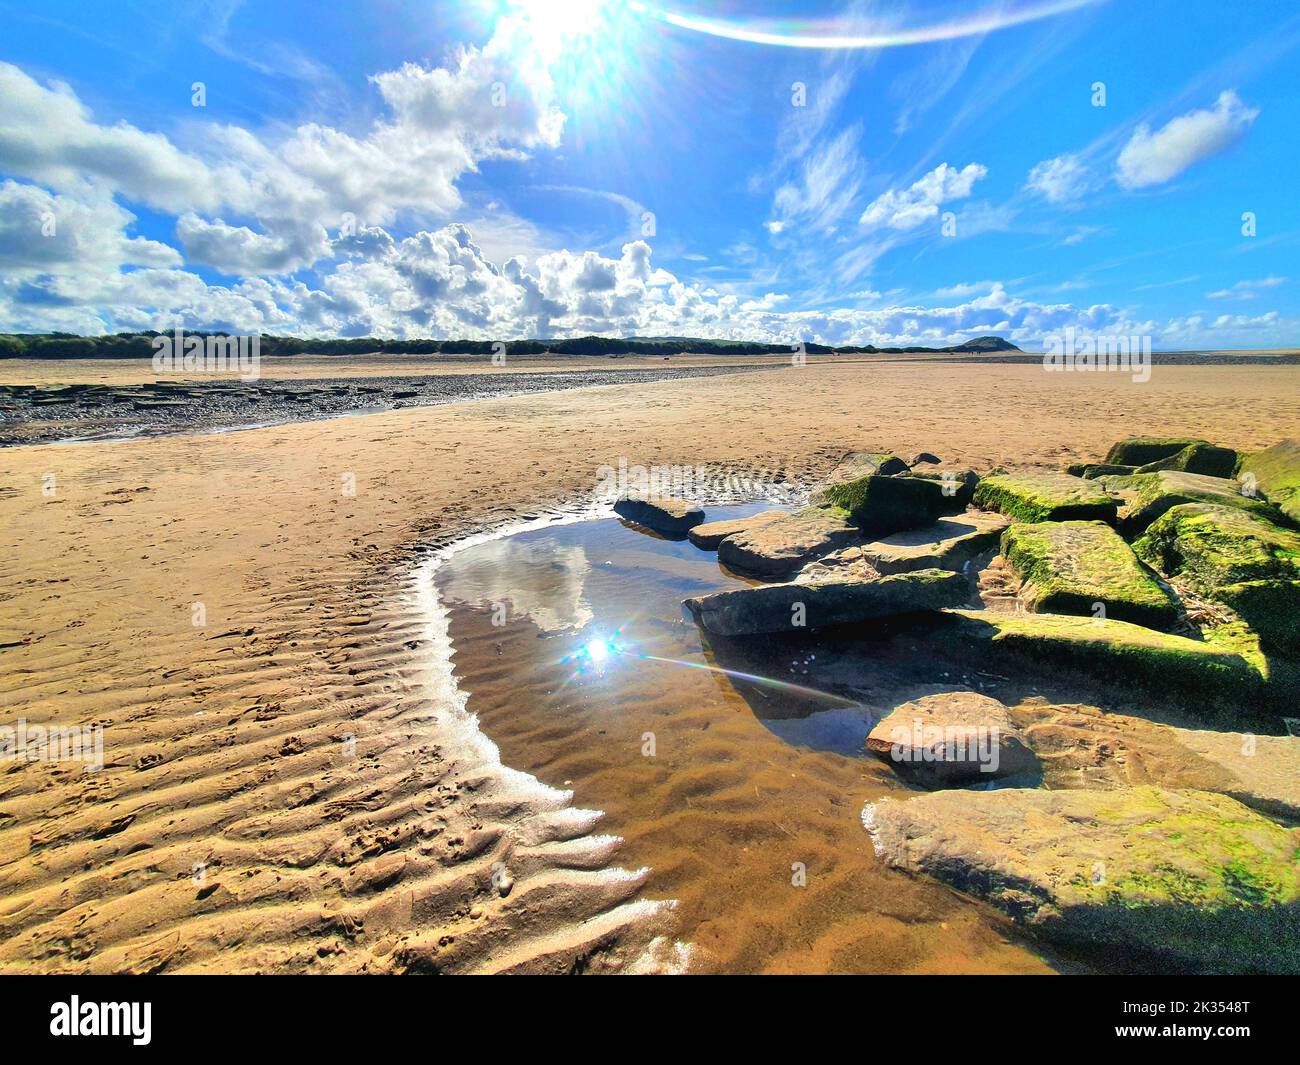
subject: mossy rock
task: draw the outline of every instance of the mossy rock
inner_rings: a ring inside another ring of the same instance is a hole
[[[1168,458],[1196,444],[1207,444],[1207,441],[1190,438],[1128,438],[1118,442],[1111,447],[1105,459],[1106,464],[1127,465],[1137,467]]]
[[[1136,472],[1145,474],[1166,470],[1176,470],[1216,477],[1231,478],[1235,473],[1239,460],[1239,454],[1234,450],[1198,441],[1171,456],[1140,466]]]
[[[825,495],[829,502],[847,513],[849,521],[867,535],[882,536],[935,523],[950,507],[950,498],[945,495],[941,483],[924,478],[870,475],[852,481],[827,487]]]
[[[1282,515],[1273,505],[1261,498],[1243,494],[1243,485],[1235,480],[1177,471],[1161,471],[1156,473],[1102,478],[1100,483],[1109,490],[1123,496],[1129,504],[1122,530],[1129,536],[1141,534],[1157,519],[1175,506],[1190,503],[1210,503],[1236,508],[1275,522],[1282,520]]]
[[[1224,586],[1245,581],[1300,580],[1300,533],[1284,528],[1257,515],[1235,507],[1202,503],[1174,506],[1151,524],[1133,547],[1138,555],[1166,574],[1185,576],[1197,591],[1211,596]]]
[[[1050,614],[1015,614],[984,610],[953,609],[943,613],[952,626],[952,644],[977,659],[1002,659],[1042,670],[1067,669],[1087,674],[1100,684],[1119,685],[1128,690],[1137,689],[1156,696],[1179,695],[1191,698],[1194,707],[1212,703],[1239,705],[1263,694],[1265,678],[1239,646],[1223,646],[1157,631],[1125,621]]]
[[[1093,948],[1117,967],[1203,973],[1300,973],[1300,866],[1296,860],[1298,836],[1225,795],[1141,787],[1115,790],[1043,790],[941,791],[906,800],[889,799],[865,808],[862,815],[878,855],[890,866],[930,877],[1000,908],[1030,932],[1052,941]]]
[[[1077,475],[1087,479],[1095,479],[1105,476],[1124,476],[1137,472],[1137,467],[1127,465],[1098,463],[1096,464],[1085,464]]]
[[[887,453],[851,452],[844,455],[825,480],[823,487],[850,482],[871,475],[894,475],[906,473],[910,468],[908,462],[896,454]]]
[[[744,529],[726,536],[717,546],[719,562],[734,569],[764,575],[780,575],[792,572],[812,561],[859,540],[859,530],[849,523],[847,512],[826,505],[807,507],[764,522],[748,524]]]
[[[1100,522],[1069,521],[1011,525],[1001,536],[1002,553],[1024,583],[1022,598],[1028,608],[1035,612],[1095,616],[1100,605],[1104,616],[1156,628],[1168,627],[1178,616],[1177,604],[1143,566],[1131,548],[1110,526]]]
[[[784,633],[857,623],[908,614],[932,612],[967,601],[971,592],[969,580],[954,571],[930,569],[879,577],[848,574],[829,580],[766,585],[723,591],[685,600],[683,605],[700,626],[720,636],[738,636],[765,633]]]
[[[907,476],[938,482],[948,503],[945,514],[959,514],[966,510],[972,501],[975,489],[981,480],[972,470],[953,470],[935,469],[922,471],[912,470]]]
[[[1239,476],[1252,480],[1263,493],[1277,506],[1290,522],[1300,526],[1300,441],[1288,439],[1266,450],[1243,456],[1238,472]]]
[[[1029,523],[1047,521],[1080,520],[1115,521],[1117,503],[1099,484],[1058,472],[1032,472],[1017,474],[999,474],[983,478],[975,489],[972,502],[979,508],[1004,513],[1016,521]]]

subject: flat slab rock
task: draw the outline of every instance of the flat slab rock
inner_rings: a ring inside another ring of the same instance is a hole
[[[1217,699],[1237,704],[1250,699],[1264,684],[1260,673],[1235,650],[1157,631],[1123,621],[1050,614],[1016,614],[987,610],[953,609],[943,613],[953,626],[949,638],[955,649],[984,660],[1012,659],[1040,669],[1066,668],[1089,673],[1100,681],[1157,693],[1182,692],[1194,698],[1190,705],[1198,708]]]
[[[708,522],[695,526],[688,531],[687,537],[696,546],[704,550],[716,550],[724,538],[759,526],[786,515],[786,511],[773,510],[745,517]]]
[[[1142,564],[1127,543],[1106,523],[1085,521],[1067,521],[1011,525],[1001,538],[1002,554],[1023,583],[1021,598],[1027,608],[1034,612],[1108,617],[1156,628],[1169,627],[1179,616],[1175,601]]]
[[[777,575],[791,573],[809,562],[856,541],[861,533],[847,521],[847,515],[832,507],[811,506],[779,517],[770,521],[747,527],[724,538],[718,545],[718,557],[720,562],[734,569],[764,575]]]
[[[983,478],[975,489],[973,503],[977,508],[1001,512],[1020,522],[1086,520],[1113,522],[1117,511],[1117,503],[1098,481],[1089,481],[1060,472],[1042,471],[1013,474],[998,474]]]
[[[1011,717],[1009,709],[996,699],[969,690],[930,695],[899,705],[873,728],[866,740],[866,749],[895,768],[900,775],[932,787],[950,787],[993,780],[1037,770],[1038,761]]]
[[[674,534],[682,534],[704,521],[704,511],[694,504],[684,500],[666,497],[660,497],[653,500],[623,498],[616,501],[613,508],[616,513],[630,521],[656,531]]]
[[[970,511],[956,516],[944,518],[932,525],[889,535],[862,546],[861,559],[882,574],[913,571],[917,569],[936,568],[961,571],[970,560],[998,545],[1002,534],[1010,523],[1008,518],[999,514],[977,511]]]
[[[940,791],[907,800],[885,800],[865,808],[862,816],[878,856],[892,867],[933,878],[998,907],[1034,933],[1054,941],[1104,948],[1140,968],[1154,959],[1167,968],[1203,972],[1300,973],[1300,867],[1295,860],[1297,835],[1224,795],[1141,787],[1109,791],[1008,789],[981,791]]]
[[[704,629],[719,636],[735,636],[808,630],[939,609],[966,601],[970,593],[968,580],[952,571],[927,570],[884,577],[845,575],[833,580],[765,585],[719,592],[684,600],[684,606]]]

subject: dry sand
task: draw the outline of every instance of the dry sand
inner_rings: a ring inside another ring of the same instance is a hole
[[[214,435],[0,450],[0,665],[3,722],[105,725],[105,768],[93,774],[72,763],[0,762],[0,971],[472,971],[679,968],[671,910],[643,901],[640,876],[614,871],[618,847],[562,795],[497,766],[494,749],[469,734],[429,665],[440,645],[413,574],[423,548],[586,498],[602,463],[707,462],[815,477],[846,449],[932,450],[954,465],[1052,466],[1098,456],[1123,434],[1196,435],[1245,449],[1300,433],[1300,368],[1159,366],[1148,385],[1111,375],[1047,375],[1038,366],[897,362],[828,366],[812,365],[698,380],[592,388]],[[205,625],[192,625],[194,603],[204,604]],[[355,476],[356,496],[340,494],[347,475]]]

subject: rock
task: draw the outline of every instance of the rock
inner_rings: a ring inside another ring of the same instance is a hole
[[[1293,823],[1300,822],[1300,736],[1260,736],[1231,732],[1205,731],[1171,728],[1170,733],[1178,743],[1226,772],[1228,779],[1213,789],[1267,815],[1284,818]]]
[[[764,585],[709,594],[685,600],[684,605],[698,623],[710,632],[724,637],[820,628],[935,610],[965,602],[970,596],[970,583],[958,573],[941,570],[924,570],[878,578],[847,573],[832,580]]]
[[[1127,477],[1101,477],[1102,486],[1123,496],[1129,506],[1123,522],[1124,532],[1130,536],[1140,534],[1156,519],[1173,507],[1187,503],[1216,503],[1249,511],[1269,520],[1281,520],[1281,514],[1268,501],[1243,494],[1242,485],[1233,480],[1177,471],[1162,471],[1152,474],[1140,474]]]
[[[1177,470],[1210,476],[1228,478],[1233,476],[1239,460],[1238,453],[1234,450],[1198,441],[1171,456],[1140,466],[1136,472],[1145,474],[1166,470]]]
[[[1177,971],[1300,973],[1300,868],[1295,861],[1296,835],[1226,796],[1141,787],[1116,791],[1006,789],[982,791],[941,791],[907,800],[886,800],[864,809],[863,818],[878,856],[892,867],[928,876],[998,907],[1035,934],[1057,942],[1110,949],[1130,965],[1145,967],[1151,960]]]
[[[1193,445],[1207,443],[1206,441],[1189,438],[1129,438],[1120,441],[1111,447],[1105,460],[1106,464],[1114,464],[1140,466],[1170,457]]]
[[[1139,561],[1130,546],[1109,526],[1100,522],[1072,521],[1012,525],[1000,538],[1003,556],[1023,582],[1022,598],[1027,608],[1034,612],[1094,616],[1101,605],[1102,616],[1156,628],[1168,627],[1179,617],[1176,603]]]
[[[897,455],[884,453],[851,452],[844,455],[823,483],[822,488],[857,480],[873,474],[892,475],[908,472],[909,464]]]
[[[950,644],[980,660],[1004,660],[1050,670],[1070,669],[1087,673],[1096,680],[1158,695],[1182,693],[1193,697],[1196,708],[1216,700],[1241,706],[1259,693],[1264,678],[1238,649],[1163,633],[1124,621],[1048,614],[1013,614],[984,610],[945,610],[944,615],[954,626]]]
[[[1172,508],[1151,524],[1133,547],[1140,557],[1170,576],[1182,576],[1197,593],[1231,606],[1266,642],[1287,649],[1300,651],[1300,535],[1241,509],[1215,504],[1183,504]]]
[[[983,478],[975,489],[973,503],[981,509],[998,511],[1022,522],[1074,520],[1090,520],[1114,522],[1118,505],[1099,484],[1058,472],[1031,472],[1018,474],[1003,474]]]
[[[920,464],[939,465],[943,461],[937,456],[928,452],[919,452],[912,456],[907,462],[908,468],[913,468]]]
[[[861,559],[881,574],[897,573],[932,568],[963,571],[967,563],[982,553],[997,546],[1010,521],[1002,515],[973,511],[954,517],[943,518],[933,525],[893,534],[862,546],[860,553]]]
[[[1137,467],[1127,465],[1099,463],[1101,464],[1080,464],[1066,468],[1066,472],[1087,479],[1094,479],[1104,476],[1118,476],[1131,475],[1137,471]]]
[[[847,513],[848,521],[868,536],[882,536],[907,529],[933,524],[951,505],[940,483],[923,478],[870,475],[850,482],[833,485],[825,490],[827,500]]]
[[[932,695],[900,705],[878,723],[867,737],[866,749],[895,767],[899,773],[931,787],[948,787],[991,780],[1036,770],[1037,759],[1012,721],[1007,707],[997,700],[975,692],[961,691]]]
[[[948,503],[944,513],[959,514],[966,510],[972,500],[975,489],[980,479],[973,471],[939,470],[913,471],[908,476],[937,481]]]
[[[1264,451],[1246,455],[1241,462],[1240,474],[1257,485],[1291,522],[1300,525],[1300,441],[1288,439]]]
[[[684,500],[667,497],[660,497],[653,500],[621,498],[616,501],[613,508],[616,513],[628,520],[655,531],[672,534],[682,534],[704,521],[704,513],[702,509]]]
[[[811,506],[726,536],[718,545],[718,558],[720,562],[734,569],[765,575],[776,575],[790,573],[806,564],[858,539],[858,531],[848,523],[844,513],[832,507]]]
[[[697,525],[690,529],[687,534],[688,539],[696,546],[704,550],[716,550],[722,540],[729,536],[761,525],[783,516],[788,512],[772,510],[745,517],[715,521]]]

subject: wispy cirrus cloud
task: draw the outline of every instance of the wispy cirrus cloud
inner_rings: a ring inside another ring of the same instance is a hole
[[[1155,132],[1145,123],[1138,126],[1116,159],[1116,179],[1123,188],[1131,190],[1165,183],[1179,176],[1193,165],[1229,148],[1244,136],[1261,112],[1248,106],[1231,89],[1222,91],[1212,108],[1194,110],[1173,119]]]

